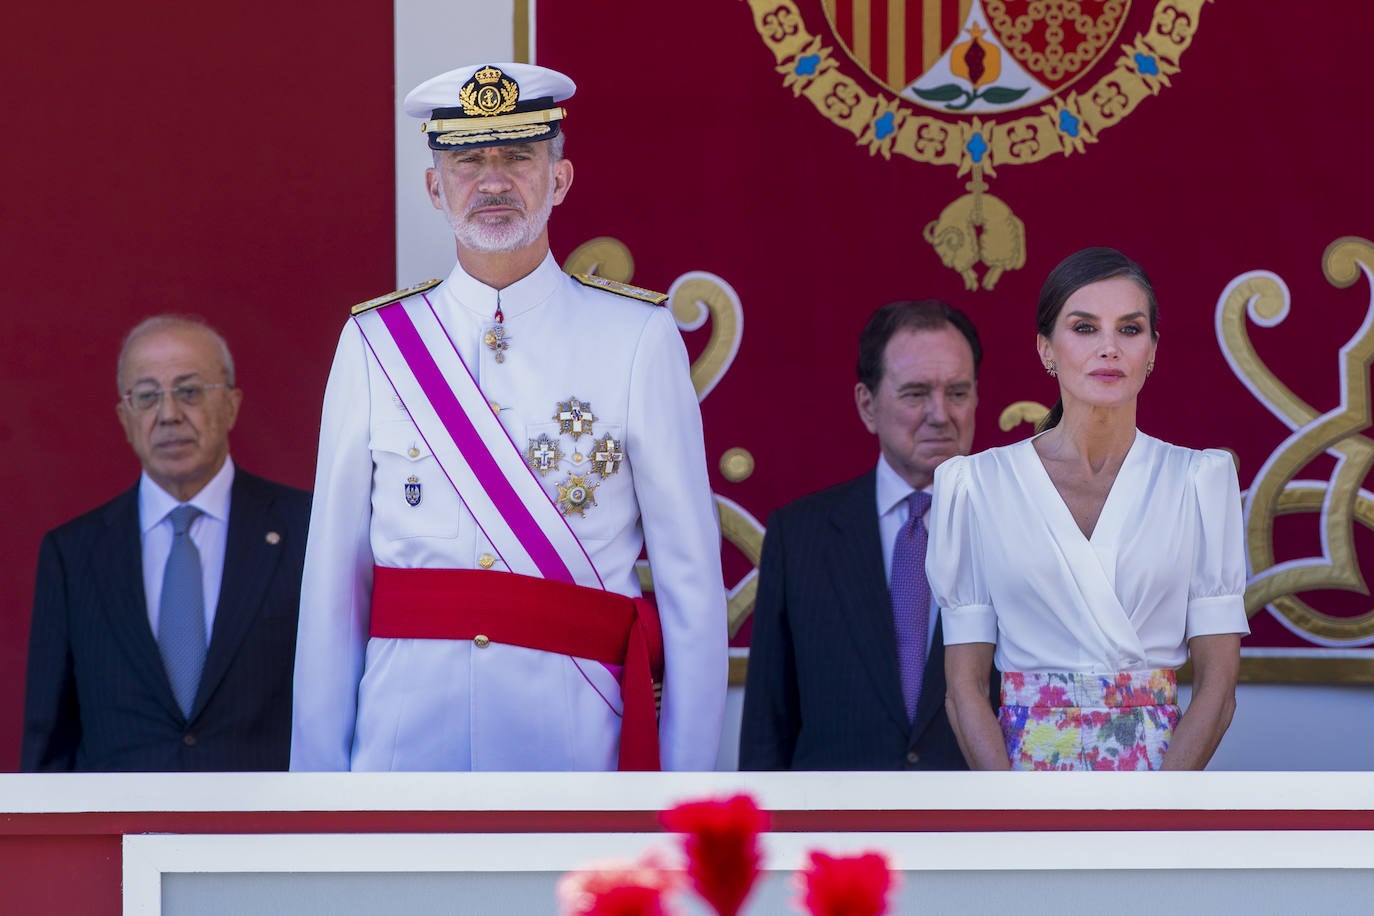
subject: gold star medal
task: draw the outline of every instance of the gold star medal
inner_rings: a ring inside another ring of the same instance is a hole
[[[594,492],[599,484],[587,483],[587,475],[571,475],[565,483],[557,484],[559,495],[557,505],[566,517],[575,512],[581,517],[585,517],[585,513],[588,507],[596,505]]]
[[[532,470],[536,470],[542,475],[557,467],[563,456],[557,440],[551,439],[545,434],[541,434],[529,442],[525,454],[527,463]]]
[[[557,403],[555,415],[551,418],[560,423],[560,433],[571,435],[575,442],[582,435],[593,435],[593,425],[596,419],[589,403],[583,402],[572,396],[568,401]]]
[[[497,363],[504,363],[505,353],[510,347],[510,338],[506,336],[504,328],[500,323],[491,327],[484,333],[483,342],[488,348],[494,352],[494,358]]]
[[[624,456],[621,444],[608,434],[595,443],[592,454],[592,470],[604,479],[614,475],[619,472]]]

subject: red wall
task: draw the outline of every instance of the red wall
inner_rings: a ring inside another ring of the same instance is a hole
[[[393,288],[395,275],[392,128],[392,4],[385,2],[182,4],[152,0],[142,3],[8,4],[0,34],[0,77],[4,100],[0,242],[7,321],[0,371],[0,488],[7,506],[0,544],[0,695],[12,698],[0,705],[0,769],[17,766],[27,634],[37,548],[43,532],[134,484],[139,468],[116,423],[115,359],[123,333],[144,315],[170,310],[200,314],[222,329],[234,352],[246,401],[232,440],[234,459],[246,468],[298,486],[311,486],[322,385],[348,305]]]
[[[1259,354],[1281,380],[1321,413],[1340,405],[1338,349],[1360,328],[1371,300],[1367,280],[1336,290],[1321,275],[1322,252],[1342,235],[1374,239],[1374,188],[1366,163],[1374,143],[1374,119],[1369,116],[1368,34],[1374,15],[1362,0],[1339,0],[1304,9],[1278,0],[1219,0],[1203,5],[1196,35],[1167,86],[1077,154],[998,166],[989,188],[1025,222],[1026,266],[1004,274],[993,290],[968,291],[922,236],[923,228],[967,189],[954,168],[873,154],[790,89],[755,21],[754,3],[736,0],[686,5],[607,0],[591,19],[584,4],[544,3],[539,7],[539,61],[572,74],[579,85],[565,129],[577,183],[554,219],[555,247],[609,234],[627,242],[636,260],[635,283],[663,290],[686,270],[712,270],[734,286],[744,306],[744,336],[735,365],[703,404],[709,458],[738,445],[755,455],[758,471],[742,484],[715,479],[717,491],[741,503],[762,521],[773,507],[872,467],[877,446],[856,419],[852,394],[857,334],[873,308],[897,298],[939,297],[970,311],[985,345],[976,449],[1024,438],[1030,428],[997,429],[1002,408],[1023,398],[1051,404],[1057,392],[1036,356],[1034,314],[1040,284],[1057,261],[1081,247],[1110,244],[1141,262],[1156,284],[1161,306],[1159,364],[1140,400],[1140,428],[1188,447],[1228,447],[1238,454],[1243,489],[1290,432],[1237,379],[1222,357],[1213,324],[1218,297],[1233,277],[1261,268],[1285,279],[1294,299],[1290,318],[1276,329],[1249,328]],[[795,0],[796,13],[867,93],[891,95],[847,59],[827,27],[820,0]],[[1125,27],[1097,68],[1071,89],[1085,93],[1164,3],[1133,0]],[[1331,614],[1368,611],[1368,596],[1331,591],[1308,599]],[[1250,645],[1306,645],[1261,612]],[[1321,550],[1315,515],[1298,516],[1293,556]],[[1320,458],[1303,476],[1325,478],[1331,463]],[[1004,123],[1039,111],[1037,107],[986,118]],[[1374,557],[1374,537],[1357,530],[1357,545]]]

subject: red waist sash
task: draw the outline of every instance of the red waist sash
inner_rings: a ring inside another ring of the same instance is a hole
[[[374,566],[370,635],[374,637],[467,640],[485,640],[623,666],[621,681],[623,709],[619,758],[619,770],[660,770],[654,682],[663,675],[663,638],[657,613],[649,602],[591,588],[512,573],[456,569],[402,569]]]

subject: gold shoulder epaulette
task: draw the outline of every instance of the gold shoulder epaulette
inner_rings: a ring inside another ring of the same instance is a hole
[[[438,279],[433,279],[362,302],[351,307],[350,315],[355,316],[375,308],[386,305],[429,290],[443,282]]]
[[[670,297],[666,294],[612,280],[592,274],[573,274],[574,279],[587,286],[657,305],[664,305]]]

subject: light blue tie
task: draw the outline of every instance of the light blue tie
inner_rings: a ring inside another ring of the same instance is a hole
[[[922,518],[931,501],[931,494],[915,490],[908,498],[909,512],[907,520],[899,530],[894,547],[890,588],[897,644],[897,653],[906,713],[909,721],[914,721],[925,669],[931,595],[925,569],[927,534]]]
[[[183,504],[169,514],[174,530],[172,543],[164,573],[160,605],[158,642],[165,669],[175,697],[184,714],[188,717],[198,688],[206,652],[206,638],[202,570],[199,552],[189,533],[189,527],[202,510]]]

